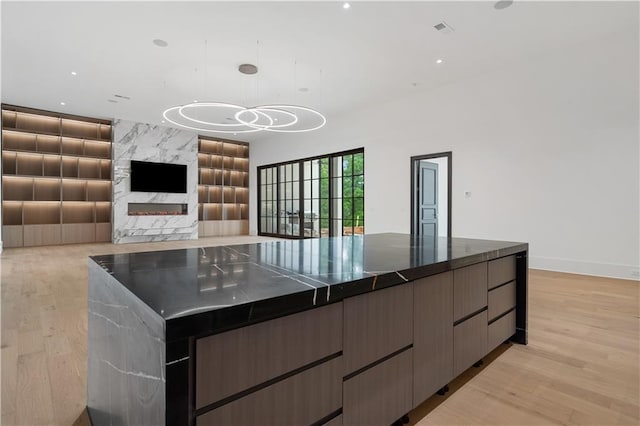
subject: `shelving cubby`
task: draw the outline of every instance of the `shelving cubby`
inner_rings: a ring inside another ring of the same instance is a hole
[[[76,116],[3,104],[2,109],[2,226],[4,247],[111,241],[111,210],[112,184],[111,177],[112,127],[110,121]]]
[[[238,235],[248,234],[249,214],[248,210],[249,196],[249,145],[242,142],[213,139],[200,137],[198,158],[199,170],[198,202],[199,226],[199,236]]]

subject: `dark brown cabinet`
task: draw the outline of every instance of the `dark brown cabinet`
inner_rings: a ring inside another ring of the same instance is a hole
[[[453,370],[453,273],[452,271],[417,280],[414,284],[414,321],[413,352],[414,356],[413,377],[413,395],[414,405],[419,404],[445,385],[454,377]]]
[[[204,338],[198,339],[195,346],[195,408],[198,413],[196,426],[219,424],[240,425],[310,424],[322,421],[330,425],[388,425],[401,418],[482,358],[502,342],[515,334],[516,306],[515,256],[479,263],[391,287],[347,298],[340,302]]]
[[[454,356],[453,361],[453,372],[454,377],[459,375],[487,354],[487,312],[483,311],[455,326],[453,332],[454,337],[453,352]]]
[[[232,426],[245,426],[252,425],[269,426],[296,425],[305,426],[313,424],[341,407],[342,403],[342,385],[340,376],[342,358],[339,357],[292,376],[212,410],[198,417],[196,421],[197,426],[219,425]]]
[[[413,326],[413,282],[403,285],[381,290],[350,298],[344,300],[344,358],[345,376],[401,349],[411,345],[413,337],[412,332]]]
[[[478,311],[487,306],[487,263],[483,262],[455,270],[453,271],[454,277],[454,321],[457,321]]]
[[[338,303],[311,310],[196,340],[196,408],[200,408],[307,365],[340,352],[342,348],[342,304]],[[225,386],[218,385],[225,382]]]
[[[407,413],[413,408],[412,399],[412,377],[413,351],[409,349],[388,359],[345,381],[343,389],[343,424],[348,425],[389,425]]]

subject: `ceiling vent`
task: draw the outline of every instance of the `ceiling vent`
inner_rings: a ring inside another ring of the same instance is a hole
[[[123,99],[126,100],[130,100],[131,98],[127,96],[116,94],[112,95],[117,98]]]
[[[443,21],[433,26],[435,29],[442,34],[448,34],[453,33],[454,29],[444,21]]]

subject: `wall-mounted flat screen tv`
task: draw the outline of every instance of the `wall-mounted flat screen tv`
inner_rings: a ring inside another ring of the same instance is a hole
[[[187,166],[180,164],[172,164],[150,162],[131,160],[131,192],[152,192],[175,193],[187,193]]]

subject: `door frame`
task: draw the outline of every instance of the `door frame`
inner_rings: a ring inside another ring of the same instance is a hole
[[[447,234],[449,238],[452,236],[452,183],[452,151],[450,151],[424,155],[414,156],[411,157],[411,164],[410,171],[411,175],[410,182],[410,190],[411,198],[410,202],[411,208],[410,210],[411,214],[410,220],[411,232],[412,236],[418,234],[416,227],[416,207],[415,202],[417,189],[416,174],[417,169],[416,165],[418,161],[423,160],[447,157],[447,167],[448,165],[447,176]]]

